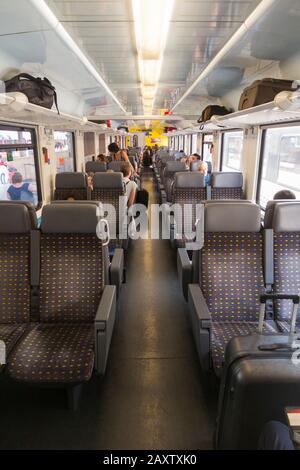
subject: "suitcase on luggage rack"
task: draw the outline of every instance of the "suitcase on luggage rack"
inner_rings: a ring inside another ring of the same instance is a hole
[[[300,339],[299,335],[290,336],[281,334],[263,335],[258,334],[234,338],[228,345],[226,351],[225,364],[221,382],[215,446],[221,450],[238,450],[257,449],[260,435],[265,424],[272,420],[285,422],[285,406],[300,406],[300,360],[298,366],[292,361],[293,354],[299,347]],[[297,358],[300,359],[300,350],[298,349]]]
[[[249,87],[245,88],[241,96],[239,104],[239,110],[249,109],[250,108],[273,101],[276,95],[283,91],[291,91],[293,90],[292,86],[294,82],[289,80],[276,79],[270,78],[265,78],[265,79],[254,81]]]

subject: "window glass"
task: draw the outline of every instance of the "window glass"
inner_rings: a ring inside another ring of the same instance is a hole
[[[265,141],[262,158],[263,158],[262,166],[259,201],[262,208],[265,208],[268,201],[273,199],[276,192],[285,189],[293,191],[298,199],[300,199],[300,126],[294,127],[273,128],[265,130]]]
[[[36,150],[34,142],[34,130],[30,130],[15,128],[6,128],[2,127],[0,130],[0,200],[10,200],[17,201],[19,200],[32,202],[36,207],[38,203],[37,176],[35,160],[35,154]]]
[[[190,135],[186,135],[184,141],[184,151],[186,155],[190,155],[191,141],[191,137]]]
[[[57,173],[68,172],[75,172],[75,158],[74,145],[73,134],[70,132],[66,132],[56,131],[54,132],[55,146]]]
[[[198,150],[198,136],[197,134],[193,134],[192,137],[192,153],[191,151],[192,155],[194,153],[199,153],[197,152]]]
[[[222,171],[241,171],[241,163],[243,151],[243,131],[234,131],[232,132],[226,132],[223,134],[222,157]]]
[[[203,159],[204,161],[212,163],[213,145],[213,134],[205,134],[203,137],[203,148],[202,153]]]

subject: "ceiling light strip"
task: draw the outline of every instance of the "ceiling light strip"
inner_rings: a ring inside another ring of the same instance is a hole
[[[161,72],[163,57],[167,41],[170,23],[174,5],[174,0],[132,0],[132,8],[134,20],[139,69],[142,88],[142,95],[144,99],[151,100],[153,104],[144,106],[148,111],[152,112],[158,84]]]
[[[105,90],[124,113],[126,113],[126,110],[96,69],[95,67],[83,52],[76,43],[66,30],[58,19],[49,7],[44,0],[29,0],[32,4],[39,12],[49,24],[55,31],[63,41],[72,51],[91,74],[96,80]]]

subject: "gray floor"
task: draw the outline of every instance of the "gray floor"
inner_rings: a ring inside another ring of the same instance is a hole
[[[121,296],[118,320],[112,344],[107,373],[103,380],[96,380],[84,387],[79,410],[75,413],[65,410],[65,395],[59,390],[22,389],[6,385],[0,388],[0,449],[150,449],[211,449],[216,406],[216,401],[211,391],[204,390],[187,316],[187,306],[182,297],[177,279],[175,253],[171,249],[168,241],[137,241],[132,244],[127,262],[128,269],[127,282]],[[156,202],[152,173],[144,173],[144,186],[150,193],[152,202]]]

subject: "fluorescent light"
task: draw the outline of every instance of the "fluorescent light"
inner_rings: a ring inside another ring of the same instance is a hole
[[[147,85],[143,85],[142,88],[142,96],[146,99],[154,99],[156,92],[156,86]]]
[[[161,72],[162,62],[168,36],[169,28],[174,5],[174,0],[132,0],[132,6],[135,28],[136,43],[137,47],[140,76],[142,87],[142,96],[145,98],[151,98],[154,100]],[[153,86],[151,92],[146,90],[146,86]]]
[[[158,60],[162,57],[166,44],[174,2],[174,0],[132,0],[132,4],[138,53],[141,58],[147,60]]]
[[[155,86],[158,82],[160,74],[161,66],[161,60],[145,60],[139,59],[139,65],[141,81],[145,86],[150,85]]]
[[[101,76],[95,67],[69,34],[52,11],[48,6],[44,0],[29,0],[32,4],[39,12],[49,24],[53,29],[60,37],[65,44],[66,44],[82,63],[95,79],[105,90],[111,97],[124,113],[126,113],[126,110]]]
[[[145,106],[149,106],[153,107],[154,103],[153,98],[143,98],[143,105]]]

